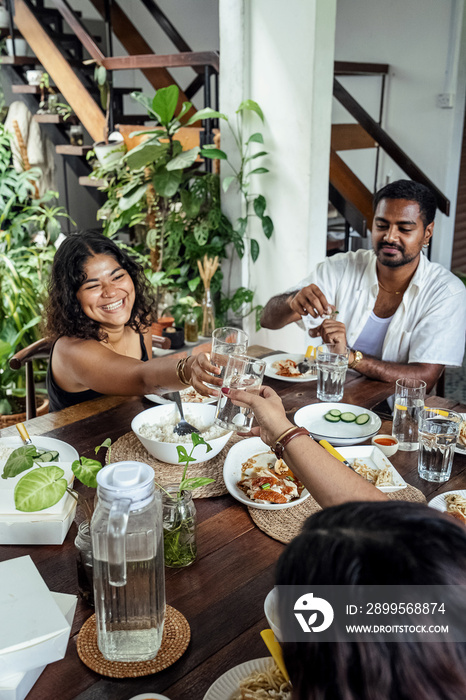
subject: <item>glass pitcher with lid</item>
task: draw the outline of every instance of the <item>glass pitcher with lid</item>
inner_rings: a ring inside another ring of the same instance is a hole
[[[164,562],[161,495],[155,491],[154,472],[149,465],[134,460],[111,464],[101,469],[97,476],[97,506],[91,522],[91,530],[93,554],[94,588],[98,646],[106,660],[130,662],[152,659],[157,655],[162,639],[165,608]]]

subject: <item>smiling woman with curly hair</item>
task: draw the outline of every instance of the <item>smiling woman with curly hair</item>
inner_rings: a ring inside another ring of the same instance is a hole
[[[45,332],[53,341],[47,377],[47,386],[50,402],[50,410],[54,411],[105,394],[140,395],[180,389],[190,383],[201,393],[214,394],[203,382],[221,385],[221,381],[209,373],[219,373],[203,353],[181,362],[176,358],[151,358],[152,349],[150,328],[152,322],[154,303],[152,291],[140,265],[135,261],[113,241],[98,232],[90,231],[68,236],[58,249],[54,259],[49,285],[49,296],[46,308]]]

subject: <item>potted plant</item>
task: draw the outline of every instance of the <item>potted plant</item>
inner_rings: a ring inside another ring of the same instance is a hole
[[[22,372],[12,372],[5,361],[17,351],[40,338],[39,324],[49,271],[55,251],[55,244],[61,231],[60,220],[69,217],[63,208],[50,203],[58,194],[49,190],[41,199],[34,199],[35,181],[41,173],[36,167],[19,173],[13,168],[10,135],[0,123],[0,342],[1,366],[3,370],[0,374],[0,413],[9,415],[20,412],[13,399],[24,394],[24,377]]]
[[[93,144],[93,154],[97,159],[101,167],[106,170],[111,167],[120,160],[121,156],[126,152],[126,148],[123,137],[117,132],[113,132],[109,135],[110,104],[111,92],[106,70],[104,66],[96,64],[94,71],[94,79],[99,89],[101,106],[105,113],[105,126],[102,141]],[[93,61],[85,61],[86,64]]]

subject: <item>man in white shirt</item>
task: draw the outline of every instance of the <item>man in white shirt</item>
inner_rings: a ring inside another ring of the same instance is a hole
[[[382,381],[392,382],[401,377],[425,379],[428,390],[435,385],[445,365],[461,366],[465,347],[466,313],[466,288],[458,278],[439,264],[431,263],[421,250],[427,246],[433,233],[436,204],[434,195],[427,187],[411,181],[401,180],[389,184],[377,192],[374,198],[374,217],[372,229],[372,251],[362,250],[336,255],[325,260],[292,291],[273,297],[264,308],[261,319],[262,327],[276,329],[301,319],[312,338],[321,335],[324,342],[344,342],[350,347],[349,366],[364,375]],[[332,311],[338,311],[337,318],[329,317]]]

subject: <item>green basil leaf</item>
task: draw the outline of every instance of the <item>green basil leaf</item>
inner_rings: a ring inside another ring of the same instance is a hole
[[[193,477],[185,479],[181,482],[179,487],[180,491],[185,490],[192,490],[200,487],[206,485],[215,481],[215,479],[206,477]]]
[[[23,446],[16,449],[12,452],[5,463],[2,475],[3,479],[14,477],[33,466],[33,459],[37,454],[36,447],[32,445],[28,446]]]
[[[72,464],[72,470],[75,475],[84,485],[95,488],[97,487],[97,481],[96,477],[98,472],[102,469],[102,465],[99,461],[83,457],[78,460],[75,460]]]
[[[43,510],[56,504],[62,498],[66,491],[68,485],[66,479],[62,478],[65,472],[60,467],[54,466],[36,468],[22,477],[16,485],[14,492],[14,498],[16,509],[23,512],[31,512]]]

